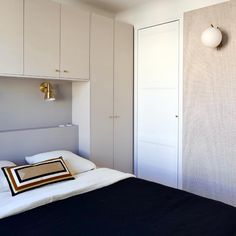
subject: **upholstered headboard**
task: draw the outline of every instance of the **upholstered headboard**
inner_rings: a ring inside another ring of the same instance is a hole
[[[70,126],[68,127],[56,127],[33,129],[24,130],[8,131],[0,132],[0,160],[9,160],[14,162],[18,164],[24,163],[24,157],[29,155],[33,155],[38,153],[56,150],[68,150],[77,153],[78,151],[78,126]]]

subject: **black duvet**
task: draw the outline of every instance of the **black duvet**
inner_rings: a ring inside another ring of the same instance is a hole
[[[130,236],[134,235],[177,236],[236,236],[236,208],[211,200],[206,199],[192,194],[166,187],[161,185],[134,178],[130,178],[104,188],[56,202],[31,210],[27,212],[0,220],[0,235],[7,236],[11,235],[53,236],[64,235],[62,236],[81,235],[113,235]]]

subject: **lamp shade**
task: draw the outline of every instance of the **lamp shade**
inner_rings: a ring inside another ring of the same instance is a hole
[[[49,90],[45,93],[44,100],[47,101],[55,101],[55,97],[53,91]]]
[[[202,33],[201,38],[202,43],[206,46],[211,48],[215,48],[219,46],[221,44],[222,40],[222,35],[221,31],[217,28],[216,28],[213,26],[212,26],[208,28]]]
[[[45,94],[44,96],[44,100],[47,101],[55,101],[55,96],[54,94],[52,85],[48,82],[45,82],[41,84],[40,87],[40,91],[44,93]]]

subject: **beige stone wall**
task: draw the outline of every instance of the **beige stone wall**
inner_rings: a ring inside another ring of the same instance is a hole
[[[236,206],[236,0],[193,11],[186,13],[184,19],[184,114],[183,157],[183,186],[185,190],[190,191],[203,196],[219,200]],[[201,34],[211,24],[220,27],[224,34],[224,38],[223,47],[219,50],[209,49],[202,45],[200,40]]]

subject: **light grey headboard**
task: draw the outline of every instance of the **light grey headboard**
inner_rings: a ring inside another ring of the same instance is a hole
[[[36,129],[20,130],[4,132],[0,132],[0,160],[9,160],[15,162],[16,164],[20,164],[24,163],[24,157],[28,155],[33,155],[38,153],[56,150],[68,150],[77,153],[78,151],[78,126],[72,126],[70,127],[60,127],[42,128]]]

